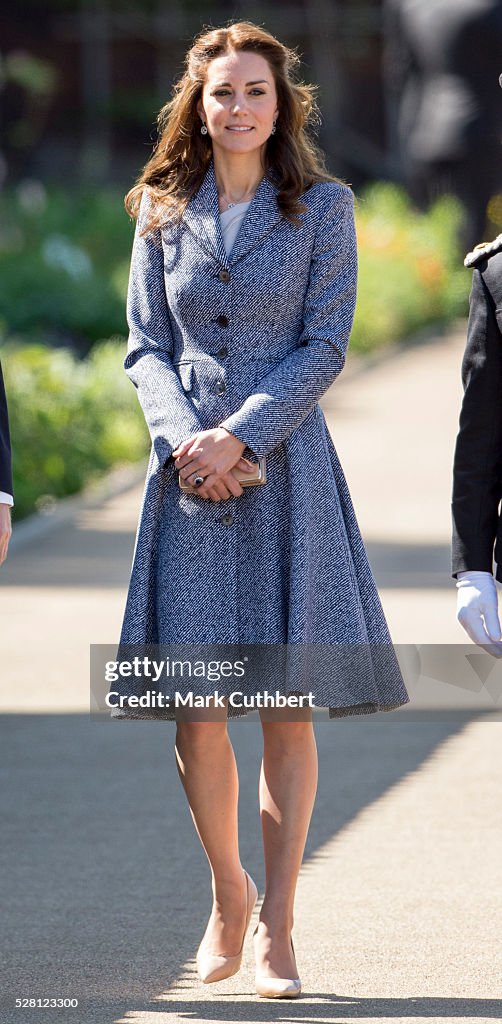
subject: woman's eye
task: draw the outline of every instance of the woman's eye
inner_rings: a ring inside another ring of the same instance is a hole
[[[218,96],[227,95],[229,94],[229,90],[218,90],[212,95]],[[250,93],[257,93],[258,95],[262,95],[264,94],[264,90],[258,89],[254,89],[250,91],[252,92]]]

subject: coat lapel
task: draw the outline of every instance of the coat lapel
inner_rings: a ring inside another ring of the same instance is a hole
[[[233,247],[228,257],[226,253],[221,229],[217,187],[214,171],[214,161],[211,159],[200,188],[190,201],[183,215],[183,220],[193,234],[195,239],[219,264],[227,269],[244,256],[281,220],[283,216],[277,204],[276,195],[280,189],[265,175],[260,182],[241,224]]]

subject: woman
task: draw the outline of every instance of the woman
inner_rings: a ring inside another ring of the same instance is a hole
[[[124,367],[137,388],[153,441],[121,639],[121,644],[262,645],[262,650],[314,651],[331,645],[392,646],[341,467],[317,401],[342,370],[354,311],[356,284],[356,253],[352,192],[325,171],[320,155],[305,129],[315,109],[311,88],[292,79],[298,57],[260,27],[242,22],[200,34],[186,57],[187,69],[160,118],[161,130],[156,151],[125,201],[129,211],[140,210],[133,251],[128,299],[129,345]],[[263,996],[294,997],[301,991],[292,941],[294,895],[316,791],[317,754],[310,710],[261,714],[264,742],[260,797],[267,886],[254,937],[257,991]],[[225,720],[248,712],[227,702],[210,720],[177,719],[176,762],[212,872],[213,908],[197,957],[200,976],[208,984],[239,970],[244,938],[257,895],[254,883],[240,865],[237,829],[238,776]],[[376,655],[354,681],[319,673],[316,705],[329,708],[330,717],[393,709],[409,701],[396,661],[384,670]],[[265,485],[240,486],[237,472],[263,455],[268,473]],[[294,690],[308,692],[311,680],[297,666]],[[141,712],[125,708],[114,717],[144,717]],[[180,490],[178,475],[195,489],[189,493]]]

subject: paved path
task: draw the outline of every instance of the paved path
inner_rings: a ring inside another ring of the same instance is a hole
[[[499,720],[471,713],[406,721],[393,714],[315,723],[320,766],[319,790],[297,893],[294,938],[305,995],[296,1002],[259,1000],[254,991],[250,928],[240,975],[213,987],[198,983],[193,958],[210,909],[208,871],[176,772],[173,753],[174,723],[90,722],[88,714],[88,643],[115,642],[122,616],[141,486],[94,509],[83,509],[55,531],[14,550],[1,571],[2,679],[0,723],[3,777],[3,976],[0,1019],[8,1023],[141,1024],[218,1021],[427,1022],[487,1021],[502,1018],[502,858],[501,745]],[[449,512],[452,450],[458,419],[463,328],[430,343],[406,349],[360,373],[354,363],[322,403],[345,471],[396,643],[462,643],[465,638],[454,620],[455,590],[449,575]],[[240,769],[241,858],[263,892],[263,868],[257,794],[261,739],[258,721],[229,723]],[[15,996],[79,998],[77,1010],[12,1009]]]

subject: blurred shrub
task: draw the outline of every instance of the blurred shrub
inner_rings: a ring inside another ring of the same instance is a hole
[[[26,339],[71,347],[84,355],[96,340],[126,331],[125,302],[134,224],[124,211],[122,197],[110,190],[93,190],[91,194],[52,188],[49,193],[40,182],[26,180],[0,195],[0,327],[6,333],[22,334]]]
[[[466,313],[469,288],[469,281],[458,242],[458,234],[462,213],[459,203],[452,197],[443,197],[425,214],[416,211],[402,189],[387,183],[376,183],[365,190],[356,204],[356,216],[359,256],[358,300],[350,347],[361,352],[378,348],[399,340],[427,324],[446,322]]]
[[[118,338],[96,344],[87,359],[79,361],[66,349],[53,350],[40,345],[7,344],[2,350],[2,361],[6,382],[12,439],[16,520],[60,497],[78,492],[84,485],[112,466],[137,461],[148,452],[148,435],[135,390],[123,369],[124,343]]]

